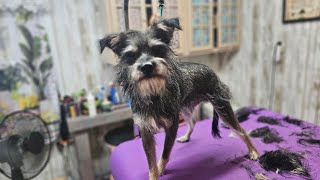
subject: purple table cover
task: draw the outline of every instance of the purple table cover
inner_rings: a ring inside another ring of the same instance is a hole
[[[271,171],[268,172],[263,169],[257,161],[252,161],[243,157],[247,154],[247,149],[243,141],[239,138],[234,136],[231,130],[220,127],[222,139],[216,139],[211,136],[211,120],[205,120],[197,122],[190,141],[186,143],[175,143],[170,160],[166,168],[165,175],[159,178],[162,180],[205,180],[209,179],[226,180],[230,180],[255,179],[254,174],[258,173],[262,173],[267,177],[271,179],[305,179],[303,177],[291,174],[277,174]],[[285,141],[278,143],[266,144],[259,138],[251,138],[261,155],[266,151],[276,150],[280,148],[284,148],[292,152],[299,152],[304,153],[305,161],[310,172],[312,179],[320,179],[320,145],[306,146],[297,143],[298,138],[304,138],[291,134],[303,131],[301,127],[283,121],[284,115],[267,110],[263,110],[255,114],[250,114],[249,120],[241,123],[242,127],[248,132],[257,128],[267,126],[276,130]],[[143,148],[141,139],[135,139],[121,144],[115,149],[111,156],[111,170],[115,180],[148,180],[148,169],[146,157]],[[163,150],[164,137],[164,133],[159,133],[155,135],[156,142],[157,158],[158,160]],[[256,121],[259,116],[267,116],[279,119],[280,125],[270,125]],[[320,139],[320,127],[307,122],[303,122],[303,127],[308,127],[306,130],[314,132],[313,138]],[[179,127],[177,138],[181,136],[186,132],[187,126]]]

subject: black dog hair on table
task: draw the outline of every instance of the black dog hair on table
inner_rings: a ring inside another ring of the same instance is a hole
[[[304,123],[300,120],[291,118],[288,116],[286,116],[283,120],[290,124],[292,124],[298,126],[302,126],[302,123]]]
[[[304,136],[305,137],[312,137],[315,133],[311,131],[303,131],[301,132],[295,132],[290,135],[290,136],[294,135],[302,137]]]
[[[288,150],[281,149],[280,150],[272,151],[267,152],[260,157],[259,160],[260,165],[267,171],[271,171],[276,172],[281,174],[284,172],[290,172],[295,174],[304,176],[309,178],[310,176],[308,169],[305,166],[302,161],[303,157],[303,156],[297,153],[286,151]]]
[[[248,120],[249,115],[252,114],[257,114],[257,112],[263,110],[262,108],[256,109],[252,109],[248,107],[244,107],[242,108],[241,108],[235,111],[235,114],[237,118],[240,123],[245,121]]]
[[[273,143],[276,142],[278,143],[283,141],[284,140],[280,137],[279,137],[277,132],[273,129],[271,129],[267,126],[264,127],[255,129],[256,130],[251,131],[249,135],[256,138],[258,137],[262,137],[262,141],[267,144]]]
[[[272,125],[279,125],[279,123],[277,119],[271,117],[265,116],[260,116],[257,121],[259,122],[266,123]]]
[[[298,143],[303,145],[306,146],[316,146],[320,147],[320,139],[315,139],[309,138],[311,139],[304,139],[302,138],[297,141]]]

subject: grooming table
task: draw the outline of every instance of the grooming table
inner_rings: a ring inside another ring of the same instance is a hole
[[[238,180],[255,179],[255,174],[262,173],[267,177],[271,179],[304,179],[303,177],[291,174],[286,174],[280,175],[270,171],[268,172],[263,169],[257,161],[252,161],[244,157],[247,153],[247,149],[243,141],[228,129],[220,127],[222,139],[216,139],[211,136],[211,125],[212,119],[197,122],[190,141],[186,143],[175,143],[170,160],[166,167],[165,175],[160,178],[160,180],[205,180],[209,179],[226,180]],[[259,138],[251,138],[256,147],[261,155],[266,151],[276,150],[280,148],[285,148],[292,152],[304,153],[305,161],[313,179],[320,179],[320,145],[302,145],[296,142],[300,137],[291,133],[299,133],[303,131],[311,131],[317,134],[311,136],[315,139],[320,139],[320,127],[310,123],[303,122],[303,128],[296,125],[290,124],[283,120],[284,115],[267,110],[262,110],[254,114],[250,114],[248,120],[241,123],[242,127],[248,132],[257,128],[267,126],[278,131],[280,136],[285,140],[279,143],[266,144]],[[111,156],[111,170],[115,180],[148,180],[148,169],[146,157],[143,148],[141,139],[135,139],[121,144],[114,151]],[[158,160],[162,152],[165,134],[159,133],[155,135],[156,142],[157,158]],[[257,118],[261,116],[267,116],[279,119],[280,125],[269,125],[265,123],[257,122]],[[181,136],[186,132],[187,126],[179,127],[177,138]],[[255,109],[255,107],[249,107]]]

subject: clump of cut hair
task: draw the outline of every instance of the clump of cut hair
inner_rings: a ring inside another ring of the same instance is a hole
[[[252,137],[257,138],[262,138],[262,141],[267,144],[274,143],[274,142],[279,143],[283,141],[283,140],[278,134],[278,132],[273,129],[271,129],[267,126],[264,127],[256,129],[249,133],[251,134],[248,134]]]
[[[310,131],[304,131],[300,132],[295,132],[290,135],[290,136],[295,135],[301,137],[312,137],[314,134],[314,132]]]
[[[260,116],[257,121],[259,122],[266,123],[272,125],[279,125],[279,121],[276,119],[271,117],[265,116]]]
[[[304,176],[306,177],[310,177],[309,171],[308,170],[302,161],[304,157],[300,154],[292,152],[282,149],[279,150],[267,152],[260,157],[259,160],[260,165],[267,171],[271,171],[276,172],[280,174],[285,173],[291,173]]]
[[[287,116],[283,118],[284,121],[290,124],[297,125],[295,126],[300,126],[301,127],[303,123],[302,121],[297,119],[291,118],[288,116]]]
[[[249,115],[252,114],[257,114],[257,112],[263,110],[262,108],[257,109],[253,109],[248,107],[244,107],[242,108],[241,108],[235,111],[235,114],[237,118],[240,123],[245,121],[248,120]]]
[[[306,139],[302,138],[297,141],[298,143],[303,145],[306,146],[313,146],[320,147],[320,139],[312,139],[314,138]]]

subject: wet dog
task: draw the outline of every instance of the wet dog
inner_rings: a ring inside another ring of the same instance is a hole
[[[258,157],[258,153],[243,128],[241,128],[229,102],[231,94],[227,86],[219,80],[218,76],[208,67],[201,64],[180,62],[169,45],[175,29],[181,30],[178,18],[172,19],[162,19],[156,22],[152,25],[144,32],[129,30],[129,31],[108,35],[100,41],[101,53],[106,46],[111,49],[119,58],[119,62],[117,65],[117,79],[119,83],[123,88],[124,93],[132,100],[132,108],[134,121],[139,127],[144,149],[146,154],[149,167],[149,179],[158,179],[158,175],[164,175],[165,167],[169,160],[171,150],[174,144],[178,127],[179,113],[182,113],[189,126],[186,134],[178,139],[179,142],[188,142],[196,121],[192,117],[192,112],[195,106],[203,101],[209,101],[214,107],[214,119],[212,123],[212,135],[219,137],[218,122],[219,117],[243,139],[249,150],[249,158],[256,160]],[[156,161],[155,142],[153,134],[158,131],[160,127],[164,128],[166,134],[164,148],[160,159],[157,166]]]

